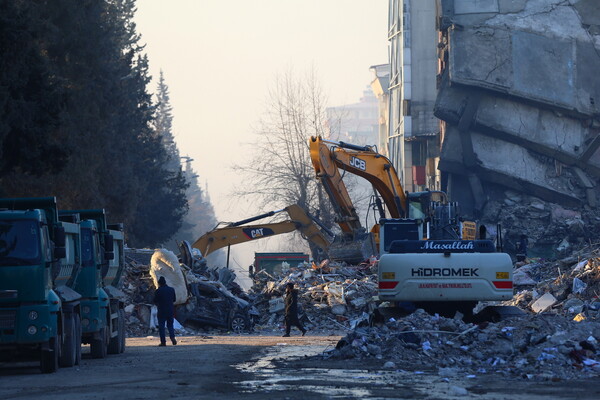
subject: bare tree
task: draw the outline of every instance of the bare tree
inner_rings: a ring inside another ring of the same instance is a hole
[[[326,136],[327,130],[325,111],[326,98],[315,76],[315,72],[311,71],[302,79],[298,79],[290,72],[277,76],[269,92],[265,114],[260,120],[256,134],[256,141],[251,144],[253,156],[247,164],[234,166],[234,170],[244,177],[245,184],[236,191],[235,196],[245,197],[250,196],[262,210],[282,208],[292,204],[297,204],[320,219],[325,225],[331,227],[334,223],[332,207],[328,197],[315,177],[315,171],[310,159],[308,139],[312,136]]]

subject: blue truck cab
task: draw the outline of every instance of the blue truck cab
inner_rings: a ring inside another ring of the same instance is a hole
[[[0,199],[0,358],[10,360],[39,359],[42,372],[55,372],[59,366],[72,366],[79,362],[81,356],[78,321],[80,296],[73,288],[78,278],[79,262],[73,236],[77,236],[77,224],[62,223],[58,218],[56,198],[40,198]],[[68,236],[71,244],[67,244]],[[67,253],[67,245],[71,253]]]
[[[118,225],[115,230],[112,225],[107,225],[105,211],[101,210],[78,210],[60,211],[61,216],[76,215],[80,218],[81,242],[81,260],[82,267],[74,290],[81,294],[82,343],[90,345],[91,354],[93,358],[104,358],[108,354],[115,354],[122,353],[125,348],[124,293],[119,290],[124,267],[123,250],[124,237],[122,226]]]

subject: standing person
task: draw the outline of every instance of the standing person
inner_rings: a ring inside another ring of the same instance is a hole
[[[302,336],[306,335],[306,330],[301,324],[298,318],[298,291],[294,287],[293,283],[289,282],[286,286],[285,305],[285,318],[286,332],[283,337],[290,337],[291,326],[293,325],[302,331]]]
[[[166,346],[165,327],[165,322],[169,332],[170,338],[173,345],[177,344],[174,331],[174,303],[176,300],[175,290],[167,285],[165,279],[162,275],[158,280],[158,284],[159,286],[154,295],[154,303],[157,307],[157,312],[158,326],[160,338],[160,342],[159,346]]]

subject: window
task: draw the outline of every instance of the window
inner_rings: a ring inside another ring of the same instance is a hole
[[[410,116],[411,114],[411,101],[409,100],[403,100],[402,105],[402,115],[405,116]]]
[[[34,265],[40,262],[41,255],[40,251],[41,245],[40,229],[39,222],[31,220],[16,220],[6,221],[0,222],[0,265],[6,266]]]

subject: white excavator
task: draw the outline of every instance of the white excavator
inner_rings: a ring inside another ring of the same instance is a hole
[[[501,251],[501,240],[497,239],[496,243],[486,238],[486,229],[472,221],[464,221],[461,217],[457,203],[448,201],[446,194],[440,191],[429,191],[405,193],[392,162],[370,146],[360,146],[313,137],[309,141],[311,156],[318,177],[324,185],[336,209],[346,213],[339,216],[342,223],[349,221],[359,225],[354,216],[346,211],[354,211],[344,186],[340,170],[361,176],[373,184],[380,220],[371,230],[378,250],[379,300],[407,310],[418,308],[452,317],[459,310],[468,320],[473,314],[473,309],[478,302],[510,300],[513,296],[512,261],[509,255]],[[486,312],[500,314],[514,311],[497,308]]]

